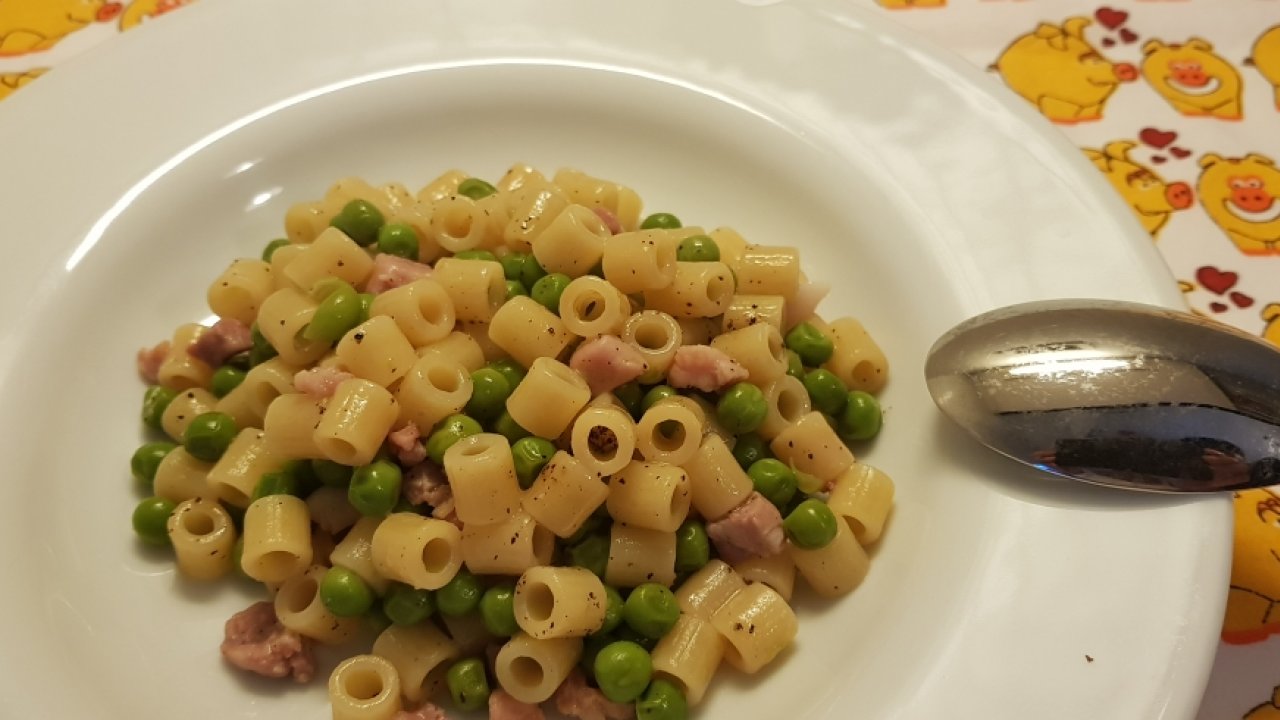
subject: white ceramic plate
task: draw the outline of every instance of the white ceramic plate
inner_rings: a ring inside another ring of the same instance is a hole
[[[898,480],[899,506],[863,587],[837,603],[800,602],[801,633],[793,652],[764,676],[743,680],[725,672],[699,717],[1024,718],[1181,718],[1193,715],[1208,672],[1227,585],[1231,521],[1228,500],[1145,497],[1047,483],[976,449],[942,421],[925,394],[921,361],[933,339],[958,320],[1001,304],[1057,296],[1097,296],[1178,305],[1178,294],[1150,243],[1073,147],[989,79],[847,3],[803,0],[762,7],[727,0],[600,2],[222,0],[200,3],[74,61],[0,106],[0,135],[8,140],[0,186],[6,254],[0,365],[0,450],[8,476],[0,532],[7,557],[0,616],[6,618],[0,716],[20,718],[325,718],[323,680],[309,687],[251,681],[223,666],[217,650],[223,621],[252,596],[234,583],[207,587],[179,580],[162,554],[140,550],[127,525],[134,495],[126,461],[141,437],[133,351],[206,314],[204,287],[234,256],[257,254],[292,202],[316,197],[344,174],[416,184],[455,165],[492,178],[513,161],[574,166],[633,185],[649,205],[702,225],[733,225],[755,242],[799,244],[811,274],[837,284],[824,312],[858,314],[881,342],[893,365],[884,434],[866,457]]]

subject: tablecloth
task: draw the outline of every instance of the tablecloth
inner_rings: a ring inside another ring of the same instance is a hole
[[[1192,311],[1228,323],[1280,345],[1280,120],[1280,0],[1119,0],[1102,5],[1076,0],[875,0],[884,12],[989,72],[993,85],[1003,85],[1034,105],[1074,141],[1126,202],[1167,261]],[[1222,640],[1198,720],[1280,719],[1280,493],[1267,489],[1237,493],[1235,554]],[[3,0],[0,4],[0,100],[68,58],[139,24],[154,22],[193,0]]]

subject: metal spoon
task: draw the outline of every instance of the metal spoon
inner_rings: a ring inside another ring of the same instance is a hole
[[[1054,300],[1010,306],[969,319],[943,335],[930,350],[925,367],[928,389],[941,411],[988,447],[1031,466],[1067,478],[1120,488],[1164,492],[1214,492],[1280,484],[1280,351],[1261,339],[1194,315],[1141,304],[1093,300]]]

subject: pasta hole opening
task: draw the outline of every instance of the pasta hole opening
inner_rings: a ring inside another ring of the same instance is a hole
[[[318,593],[318,584],[313,578],[305,577],[284,585],[280,590],[279,599],[285,609],[291,613],[300,613],[308,608],[315,600]]]
[[[431,573],[441,573],[451,564],[453,557],[453,546],[444,538],[433,538],[424,545],[422,552],[422,561],[424,569]]]
[[[347,695],[358,701],[370,701],[381,695],[386,688],[380,673],[371,668],[356,668],[347,672],[344,678],[343,688]]]
[[[783,341],[780,333],[776,331],[768,333],[768,339],[767,344],[770,354],[777,363],[785,365],[786,361],[784,351]]]
[[[458,392],[463,383],[462,379],[456,371],[446,367],[434,366],[429,369],[427,373],[427,382],[436,389],[446,393],[453,393]]]
[[[601,425],[597,425],[590,428],[587,440],[587,450],[596,461],[605,462],[615,459],[618,455],[620,443],[617,435],[611,428]]]
[[[526,656],[521,656],[513,659],[510,667],[512,679],[522,686],[533,688],[539,686],[543,683],[545,674],[542,665],[534,659]]]
[[[807,396],[794,391],[785,390],[777,397],[777,407],[779,415],[789,424],[793,424],[799,421],[810,409],[807,402]]]
[[[581,320],[589,322],[597,320],[604,314],[605,306],[605,300],[603,296],[596,292],[588,292],[581,295],[575,302],[573,306],[573,311]]]
[[[654,446],[663,452],[670,452],[678,449],[685,444],[687,434],[684,424],[674,420],[667,420],[659,423],[655,426],[652,438]]]
[[[535,525],[532,538],[533,552],[535,558],[542,564],[549,564],[555,551],[556,536],[549,530],[541,525]]]
[[[732,282],[726,277],[717,275],[709,278],[704,289],[707,300],[717,305],[725,303],[730,297],[734,290]]]
[[[676,686],[686,698],[690,693],[688,684],[681,678],[671,674],[659,671],[654,673],[654,678],[667,680]]]
[[[330,460],[346,465],[354,465],[358,464],[356,461],[359,453],[356,447],[350,441],[339,438],[326,438],[323,444],[323,453],[328,456]]]
[[[198,510],[193,510],[181,514],[180,522],[184,530],[188,533],[194,536],[204,536],[210,534],[215,530],[216,526],[215,520],[209,512]]]
[[[670,515],[674,518],[680,517],[688,512],[689,502],[689,497],[687,493],[681,493],[677,487],[671,493],[668,507]]]
[[[419,300],[418,306],[418,310],[421,317],[426,323],[432,326],[438,326],[448,324],[448,318],[444,307],[437,297],[424,297]]]
[[[459,454],[464,457],[478,457],[487,454],[495,447],[489,438],[478,438],[474,437],[458,449]]]
[[[267,407],[281,394],[279,390],[270,384],[266,383],[255,384],[249,391],[251,400],[258,409],[258,414],[264,414]]]
[[[284,551],[270,551],[259,557],[258,562],[263,577],[272,578],[282,578],[287,577],[292,573],[299,558],[292,553]]]
[[[463,211],[445,212],[442,224],[442,232],[449,237],[456,239],[464,239],[471,235],[473,224],[473,218],[471,212]]]
[[[656,243],[655,259],[655,263],[660,274],[664,275],[673,276],[675,270],[677,259],[677,242],[672,239],[668,240],[661,240]]]
[[[671,337],[662,324],[655,322],[641,324],[637,327],[634,334],[635,342],[642,348],[653,351],[657,351],[665,349],[671,341]]]
[[[525,588],[526,594],[526,610],[530,618],[536,622],[545,622],[550,619],[556,603],[554,594],[547,584],[540,582],[536,583],[528,583]]]

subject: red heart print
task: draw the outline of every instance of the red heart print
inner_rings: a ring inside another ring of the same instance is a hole
[[[1155,164],[1163,164],[1168,159],[1161,155],[1153,155],[1150,160]]]
[[[1230,298],[1237,307],[1242,309],[1247,308],[1253,305],[1255,301],[1251,296],[1238,291],[1230,292]]]
[[[1101,40],[1101,45],[1105,48],[1109,48],[1113,47],[1116,43],[1112,38],[1106,37]]]
[[[1139,134],[1139,139],[1144,143],[1157,149],[1163,149],[1177,139],[1177,133],[1174,131],[1164,131],[1149,127],[1142,129]]]
[[[1222,295],[1235,286],[1238,280],[1238,274],[1230,271],[1221,271],[1212,266],[1203,266],[1196,270],[1196,279],[1201,285],[1215,294]]]
[[[1131,44],[1137,41],[1139,36],[1132,31],[1126,28],[1122,28],[1120,31],[1120,38],[1123,43],[1127,44]]]
[[[1105,6],[1098,9],[1095,13],[1095,17],[1106,29],[1113,30],[1123,25],[1129,16],[1127,12],[1116,10]]]
[[[1188,157],[1192,154],[1190,150],[1175,146],[1175,147],[1170,148],[1170,152],[1176,159],[1184,159]]]
[[[1218,302],[1213,302],[1209,305],[1211,310],[1216,313],[1221,313],[1226,311],[1230,308],[1226,304]]]

